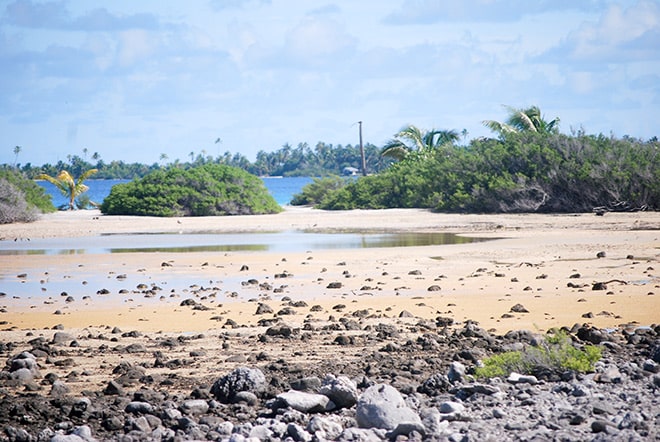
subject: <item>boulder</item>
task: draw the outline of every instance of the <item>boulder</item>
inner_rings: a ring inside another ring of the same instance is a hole
[[[230,373],[216,380],[211,389],[211,393],[222,403],[231,403],[235,396],[238,392],[247,391],[257,394],[262,393],[267,387],[266,379],[262,371],[256,368],[240,367],[234,370]]]
[[[406,405],[405,401],[401,394],[394,388],[385,384],[377,384],[365,390],[357,402],[356,417],[359,428],[376,428],[388,430],[395,430],[398,426],[411,424],[418,431],[423,429],[422,421],[418,414]]]
[[[320,393],[326,396],[339,408],[349,408],[356,404],[358,399],[358,391],[357,386],[355,383],[345,376],[336,377],[330,374],[325,377],[321,386]]]

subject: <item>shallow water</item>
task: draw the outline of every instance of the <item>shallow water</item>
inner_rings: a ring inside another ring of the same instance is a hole
[[[38,239],[29,241],[0,241],[0,255],[10,256],[25,255],[81,255],[90,254],[164,252],[169,253],[249,251],[286,252],[299,252],[320,250],[444,245],[467,243],[487,240],[483,238],[470,238],[447,233],[379,233],[350,232],[334,233],[313,233],[301,231],[258,233],[134,234],[114,234],[91,237]],[[68,274],[51,274],[32,269],[23,277],[7,273],[0,269],[0,303],[19,303],[23,301],[61,300],[62,296],[73,296],[78,303],[85,296],[91,296],[96,301],[101,300],[128,302],[129,298],[142,301],[154,301],[170,297],[173,292],[182,297],[191,292],[199,291],[216,296],[220,302],[235,291],[250,297],[259,293],[258,289],[242,286],[245,276],[234,276],[220,280],[209,280],[208,275],[198,274],[193,271],[178,275],[162,268],[162,274],[151,275],[130,273],[120,278],[113,271],[80,265]],[[98,295],[96,291],[103,288],[109,291],[109,295]],[[138,289],[139,284],[145,284],[146,288]]]
[[[186,234],[116,234],[91,237],[67,238],[49,238],[14,242],[6,241],[0,242],[0,255],[66,255],[120,253],[155,252],[181,253],[190,252],[266,251],[271,252],[293,252],[330,249],[345,249],[442,245],[467,243],[485,240],[481,238],[472,238],[446,233],[312,233],[301,231],[286,231],[270,233],[226,233],[218,234],[208,233]]]

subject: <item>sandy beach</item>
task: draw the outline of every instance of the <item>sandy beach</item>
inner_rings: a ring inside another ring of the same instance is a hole
[[[100,235],[159,233],[250,233],[300,230],[308,232],[444,232],[490,240],[447,245],[271,252],[266,251],[34,254],[0,254],[1,327],[6,330],[43,329],[60,324],[68,328],[115,326],[145,331],[191,332],[215,329],[229,325],[254,326],[267,317],[283,316],[288,324],[300,326],[306,322],[360,314],[373,318],[451,318],[458,323],[471,319],[492,332],[503,333],[515,329],[546,330],[553,327],[587,323],[600,328],[660,323],[660,212],[558,215],[458,215],[406,209],[338,212],[292,207],[277,215],[196,218],[106,217],[95,211],[57,212],[32,223],[0,226],[1,247],[53,238],[94,242]],[[48,281],[65,278],[78,285],[77,295],[52,291]],[[121,293],[103,293],[103,278],[114,282],[121,277],[129,288]],[[35,294],[14,295],[10,290],[18,283],[41,285]],[[187,288],[170,288],[174,280],[194,281]],[[259,304],[267,304],[273,312],[256,314]]]
[[[660,213],[622,213],[566,215],[449,215],[420,210],[325,212],[307,208],[288,208],[281,214],[264,216],[171,219],[104,216],[94,211],[58,212],[33,223],[0,226],[0,352],[7,360],[0,374],[0,426],[9,440],[106,440],[588,440],[601,431],[614,440],[648,440],[657,435],[660,349],[656,350],[660,319]],[[532,377],[487,380],[473,378],[473,368],[490,355],[539,344],[545,331],[568,326],[574,350],[595,343],[603,356],[591,372],[577,374],[564,368],[535,367]],[[448,244],[369,247],[365,235],[358,246],[334,248],[332,240],[360,231],[395,235],[423,232],[447,233]],[[230,233],[255,244],[276,240],[293,243],[278,247],[198,248],[199,239],[224,241]],[[364,421],[361,411],[374,395],[384,395],[378,409],[398,417],[390,423]],[[154,239],[177,246],[145,250],[140,244]],[[322,235],[325,242],[315,242],[299,232]],[[401,416],[402,404],[414,404]]]

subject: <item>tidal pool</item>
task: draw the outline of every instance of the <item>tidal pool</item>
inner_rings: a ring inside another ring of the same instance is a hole
[[[300,252],[321,250],[444,245],[467,243],[488,239],[458,236],[450,233],[398,233],[350,232],[322,233],[293,230],[284,232],[218,233],[206,232],[181,234],[161,233],[137,234],[113,234],[91,237],[34,239],[30,241],[0,241],[0,255],[10,256],[52,255],[121,254],[159,252],[170,253],[251,251],[260,252]],[[66,273],[54,274],[32,268],[26,269],[23,277],[0,270],[0,303],[50,299],[54,301],[61,296],[72,296],[79,302],[83,296],[92,296],[96,299],[118,300],[134,297],[143,298],[144,290],[136,289],[139,284],[145,284],[148,290],[156,288],[157,295],[152,299],[157,300],[162,296],[167,298],[172,291],[185,295],[194,286],[207,292],[218,292],[218,300],[222,300],[225,294],[237,291],[253,296],[259,290],[242,287],[244,276],[236,276],[217,280],[193,271],[179,274],[163,270],[162,274],[143,275],[129,272],[121,278],[114,272],[93,266],[80,265]],[[110,296],[97,296],[96,291],[102,288],[110,291]],[[120,291],[127,293],[118,298]]]
[[[209,233],[177,234],[165,233],[133,234],[113,234],[91,237],[65,238],[49,238],[26,241],[0,241],[0,255],[61,255],[154,252],[168,252],[175,253],[198,252],[257,251],[280,252],[293,252],[332,249],[343,249],[419,246],[458,244],[488,240],[483,238],[473,238],[447,233],[428,232],[396,233],[366,233],[356,232],[322,233],[293,230],[269,233]]]

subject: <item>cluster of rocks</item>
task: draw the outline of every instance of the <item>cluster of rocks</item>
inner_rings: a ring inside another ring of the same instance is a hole
[[[423,440],[437,441],[506,440],[660,440],[660,327],[607,331],[579,325],[570,330],[574,345],[597,344],[604,354],[593,373],[584,374],[541,367],[532,374],[512,374],[507,378],[477,379],[471,374],[481,358],[493,353],[524,348],[542,341],[537,334],[520,330],[496,337],[469,321],[460,327],[421,331],[412,337],[388,323],[370,329],[371,345],[379,341],[379,348],[359,347],[348,365],[328,359],[321,364],[289,364],[285,359],[258,358],[249,366],[240,366],[222,374],[202,374],[187,391],[169,381],[154,386],[147,364],[119,363],[103,389],[72,393],[67,379],[61,379],[51,373],[42,374],[44,367],[53,362],[75,366],[75,361],[55,358],[57,342],[76,343],[75,337],[60,331],[50,342],[38,338],[31,341],[32,350],[17,351],[17,343],[0,342],[0,352],[7,355],[7,365],[0,373],[0,440],[15,441],[169,440],[268,441],[340,441]],[[269,334],[269,344],[315,345],[314,340],[299,333]],[[156,363],[168,363],[162,354],[156,354]]]

